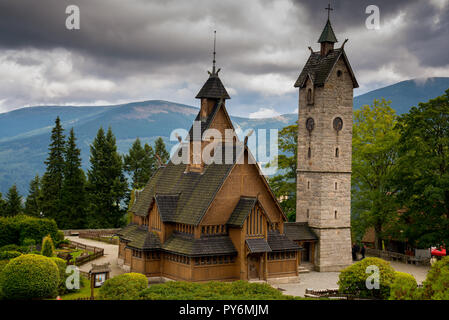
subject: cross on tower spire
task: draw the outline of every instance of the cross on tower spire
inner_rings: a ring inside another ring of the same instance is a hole
[[[330,18],[330,11],[333,11],[333,7],[332,9],[330,2],[328,5],[329,6],[324,9],[328,11],[328,21]]]
[[[213,62],[212,75],[215,75],[216,73],[216,44],[216,29],[214,32],[214,43],[213,58]]]

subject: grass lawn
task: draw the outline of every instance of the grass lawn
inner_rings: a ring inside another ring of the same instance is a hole
[[[86,278],[82,276],[81,277],[81,282],[82,286],[81,287],[78,291],[61,296],[62,301],[63,300],[75,300],[81,298],[89,298],[91,294],[90,281]],[[94,288],[94,296],[98,298],[99,292],[99,288]]]

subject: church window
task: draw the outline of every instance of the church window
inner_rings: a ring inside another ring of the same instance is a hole
[[[341,72],[343,71],[339,70],[337,72],[337,76],[340,77],[341,77],[343,73]]]
[[[337,157],[338,159],[339,155],[339,148],[336,148],[335,153],[335,157]]]
[[[315,125],[314,120],[313,118],[308,118],[306,121],[306,128],[309,132],[310,134],[312,130],[313,131]]]
[[[310,160],[311,156],[311,149],[309,146],[308,151],[308,157]]]
[[[251,211],[247,219],[247,235],[250,236],[258,236],[263,235],[264,231],[263,230],[263,215],[262,211],[260,207],[256,205]]]
[[[342,130],[343,124],[343,120],[339,117],[338,117],[333,120],[333,127],[337,132]]]
[[[310,189],[310,181],[308,181],[308,187],[306,188]]]
[[[307,210],[307,217],[308,219],[310,215],[310,211],[308,208]]]
[[[338,184],[339,183],[335,182],[335,190],[337,190]]]
[[[310,87],[307,92],[307,100],[308,104],[312,104],[313,103],[312,98],[312,90]]]
[[[337,210],[335,210],[334,215],[334,216],[336,220],[338,216],[337,215]]]

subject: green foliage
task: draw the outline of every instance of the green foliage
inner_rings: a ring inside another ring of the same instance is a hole
[[[124,199],[127,193],[127,182],[123,172],[122,157],[118,154],[115,138],[110,127],[105,137],[104,130],[100,128],[95,139],[91,145],[90,168],[88,172],[88,178],[87,189],[89,197],[89,208],[88,213],[89,227],[110,228],[119,227],[124,224],[125,220],[124,216],[125,212],[119,205]]]
[[[245,281],[225,282],[215,282],[197,283],[177,281],[178,282],[169,282],[162,284],[153,285],[141,292],[140,299],[147,300],[284,300],[295,299],[292,297],[284,295],[278,290],[267,284],[249,283]]]
[[[408,114],[404,114],[400,119],[398,125],[401,135],[399,143],[399,168],[395,180],[397,188],[401,190],[399,196],[402,206],[408,209],[401,217],[405,237],[417,247],[424,248],[443,243],[449,244],[449,88],[445,95],[432,99],[425,103],[420,103],[418,107],[413,107]]]
[[[373,298],[388,299],[390,296],[390,288],[395,278],[395,270],[391,267],[389,262],[378,258],[371,258],[366,258],[348,267],[341,271],[338,282],[339,290],[341,293],[354,295],[363,298]],[[379,270],[379,289],[368,289],[366,283],[367,278],[373,274],[370,272],[366,273],[369,266],[377,266]]]
[[[385,231],[391,221],[396,217],[397,207],[395,200],[395,190],[390,183],[396,164],[399,132],[395,127],[397,123],[397,117],[395,112],[390,106],[391,102],[383,99],[374,101],[372,106],[365,105],[361,109],[354,112],[353,134],[352,141],[352,213],[353,217],[352,226],[356,237],[359,241],[368,227],[373,227],[375,231],[376,243],[376,248],[381,248],[381,241],[382,231]],[[392,235],[390,230],[388,234]]]
[[[56,296],[59,280],[59,273],[58,268],[54,261],[46,257],[32,254],[23,255],[13,259],[5,266],[0,274],[0,286],[2,289],[3,298],[10,300],[18,300],[37,299],[50,298]]]
[[[129,150],[129,154],[124,155],[124,169],[132,178],[132,188],[139,189],[144,187],[155,170],[156,169],[154,153],[152,147],[146,144],[143,148],[139,139],[137,137],[132,146]]]
[[[32,239],[36,241],[36,243],[40,243],[45,236],[49,234],[54,240],[59,238],[57,225],[54,220],[47,219],[43,218],[43,219],[21,215],[13,217],[0,217],[0,246],[4,246],[10,244],[22,244],[25,239]]]
[[[155,140],[155,144],[154,153],[156,154],[160,157],[163,164],[164,164],[168,161],[170,156],[167,150],[164,142],[162,138],[160,137],[159,137]]]
[[[400,272],[396,272],[395,277],[390,289],[390,300],[413,300],[416,298],[417,290],[417,283],[415,279],[412,275],[406,273]]]
[[[55,219],[58,224],[62,218],[59,215],[61,207],[62,191],[64,172],[65,163],[64,159],[65,147],[65,137],[63,133],[64,129],[62,128],[59,116],[55,119],[55,126],[52,130],[48,156],[45,162],[46,167],[46,171],[43,176],[42,181],[42,209],[44,217]]]
[[[21,213],[22,213],[23,209],[22,202],[22,198],[18,193],[16,185],[13,185],[9,190],[6,196],[6,203],[3,211],[3,215],[8,217],[15,216]]]
[[[442,259],[433,264],[427,275],[426,279],[423,283],[423,289],[422,298],[428,300],[449,300],[449,257],[443,257]]]
[[[137,299],[141,291],[148,287],[148,280],[143,274],[137,273],[124,273],[126,274],[119,275],[113,278],[106,280],[102,287],[100,289],[100,299],[107,300],[133,300]]]
[[[64,156],[65,163],[64,168],[64,177],[62,187],[61,210],[61,218],[57,225],[62,229],[84,228],[87,224],[87,217],[86,208],[87,204],[86,195],[86,178],[81,166],[80,150],[76,144],[76,138],[72,127],[66,145]]]
[[[53,257],[54,255],[54,245],[52,239],[50,235],[44,237],[42,243],[42,247],[41,254],[44,256],[49,257]]]
[[[30,182],[28,195],[26,199],[25,208],[24,213],[30,216],[40,217],[40,213],[42,212],[42,208],[41,201],[42,197],[41,188],[40,184],[41,184],[40,180],[39,175],[36,175],[34,179]]]
[[[297,158],[298,125],[297,124],[284,127],[279,133],[278,141],[279,149],[281,153],[275,161],[277,161],[278,169],[281,173],[269,179],[269,184],[275,195],[278,199],[282,199],[280,205],[290,221],[295,221],[296,213],[296,180]],[[269,168],[272,167],[275,163],[270,163],[265,167]]]
[[[68,292],[68,290],[66,287],[66,280],[69,275],[71,274],[67,274],[66,271],[67,265],[66,261],[60,258],[56,257],[52,257],[50,258],[54,261],[58,268],[59,272],[59,276],[58,295],[62,295]]]
[[[16,251],[0,251],[0,260],[9,260],[17,257],[21,255],[23,253]]]
[[[3,198],[1,191],[0,194],[0,217],[5,215],[5,212],[6,202]]]

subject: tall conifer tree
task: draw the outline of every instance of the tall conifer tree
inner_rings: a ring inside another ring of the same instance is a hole
[[[100,128],[94,141],[91,147],[91,155],[90,159],[91,167],[88,173],[89,215],[89,223],[90,227],[100,227],[104,228],[121,226],[124,222],[124,215],[125,211],[119,205],[125,197],[127,192],[127,183],[123,171],[123,166],[122,159],[117,150],[116,141],[111,129],[109,127],[107,134],[104,134],[104,130]]]
[[[152,147],[147,144],[143,147],[142,146],[139,138],[137,138],[130,149],[128,154],[124,156],[124,168],[127,173],[131,175],[132,181],[132,189],[138,189],[143,188],[148,181],[155,168],[154,163],[154,153]]]
[[[84,228],[86,225],[86,194],[85,190],[86,180],[85,175],[81,167],[80,149],[76,146],[76,139],[73,128],[72,128],[70,132],[64,157],[65,157],[65,165],[62,198],[62,213],[64,214],[64,218],[61,222],[62,225],[57,225],[61,228]]]
[[[39,176],[40,175],[36,175],[34,179],[32,179],[29,186],[29,190],[25,205],[25,213],[30,216],[32,216],[39,217],[42,210],[41,201],[42,196],[41,189],[41,185],[40,187],[41,182]]]
[[[63,129],[61,125],[59,115],[55,122],[55,126],[52,130],[51,138],[51,142],[49,146],[49,154],[45,163],[47,167],[42,180],[42,210],[45,217],[54,218],[59,226],[60,217],[58,216],[61,208],[62,188],[65,163],[64,159],[65,145],[65,137],[63,133]]]
[[[5,216],[6,201],[3,198],[1,192],[0,194],[0,216]]]
[[[168,161],[170,156],[167,150],[164,142],[162,138],[160,137],[155,140],[155,154],[159,155],[159,156],[164,164]]]
[[[13,185],[9,190],[6,196],[5,216],[14,216],[23,212],[22,198],[18,193],[16,185]]]

